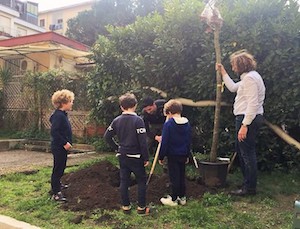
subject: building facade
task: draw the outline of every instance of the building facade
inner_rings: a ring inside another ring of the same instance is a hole
[[[38,26],[38,4],[33,2],[28,1],[10,0],[0,0],[0,40],[7,39],[15,37],[30,35],[44,32],[47,31],[43,28]]]
[[[90,0],[92,1],[87,1],[82,3],[76,4],[69,6],[57,8],[51,10],[43,11],[39,12],[38,21],[39,19],[39,26],[42,27],[48,31],[53,31],[59,34],[64,35],[66,34],[67,28],[67,24],[68,20],[75,17],[81,12],[91,9],[96,0]]]

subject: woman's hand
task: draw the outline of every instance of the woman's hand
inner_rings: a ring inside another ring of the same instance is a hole
[[[238,141],[240,142],[244,140],[245,138],[246,140],[247,135],[248,127],[244,125],[241,125],[240,129],[238,133]]]
[[[226,75],[227,73],[223,65],[219,63],[216,63],[215,67],[216,71],[219,71],[222,76]]]

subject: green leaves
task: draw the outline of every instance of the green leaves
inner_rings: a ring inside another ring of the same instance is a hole
[[[120,95],[128,91],[135,92],[139,99],[146,95],[156,98],[160,96],[146,91],[143,87],[155,87],[168,93],[168,98],[184,97],[195,100],[215,100],[215,57],[213,43],[213,37],[211,33],[205,33],[205,26],[198,17],[204,6],[202,2],[195,0],[171,0],[164,3],[164,14],[153,13],[145,17],[138,17],[135,22],[124,27],[111,26],[105,27],[109,33],[106,37],[100,36],[93,48],[93,58],[96,63],[95,71],[90,73],[89,78],[88,94],[93,108],[92,117],[100,121],[109,122],[119,111],[117,99]],[[265,117],[272,123],[279,125],[286,125],[288,130],[296,126],[300,126],[299,112],[300,84],[299,78],[300,68],[300,41],[299,26],[300,22],[299,7],[296,1],[278,1],[260,0],[242,1],[224,0],[220,5],[220,10],[224,20],[220,38],[222,51],[222,61],[229,73],[236,80],[240,79],[231,72],[229,57],[234,51],[245,49],[254,54],[258,63],[258,71],[262,76],[266,84]],[[287,144],[265,130],[260,140],[263,144],[259,143],[258,154],[261,168],[273,168],[280,164],[291,166],[285,161],[300,160],[292,154],[286,153],[287,157],[282,157],[281,153],[286,151]],[[210,141],[212,133],[214,108],[190,108],[184,107],[184,115],[188,117],[194,127],[202,130],[201,134],[195,134],[193,144],[200,151],[207,151],[210,147]],[[234,151],[234,118],[230,107],[222,107],[220,129],[219,155],[225,156]],[[233,103],[235,94],[230,93],[225,89],[221,99],[229,104]],[[268,152],[272,152],[271,158]]]

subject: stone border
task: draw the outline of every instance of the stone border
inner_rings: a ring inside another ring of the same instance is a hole
[[[20,221],[10,217],[2,215],[0,215],[0,228],[3,229],[40,229],[40,227],[37,227],[29,224],[25,222]]]

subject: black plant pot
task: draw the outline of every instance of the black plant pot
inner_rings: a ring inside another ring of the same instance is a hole
[[[228,168],[229,162],[225,161],[210,162],[204,161],[199,161],[199,165],[200,175],[202,179],[202,181],[206,186],[213,187],[223,187],[226,185],[226,181],[228,170]]]

